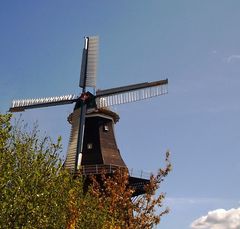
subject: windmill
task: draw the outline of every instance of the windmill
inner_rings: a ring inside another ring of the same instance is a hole
[[[96,86],[96,76],[98,53],[98,36],[84,37],[84,46],[82,54],[82,58],[79,87],[83,90],[80,95],[68,95],[35,99],[29,99],[13,100],[10,112],[20,112],[29,109],[70,104],[75,103],[74,109],[68,120],[72,125],[67,154],[64,167],[77,174],[80,170],[84,174],[97,174],[104,169],[111,173],[115,169],[121,167],[127,168],[121,156],[115,140],[114,131],[114,124],[119,120],[119,116],[114,112],[109,109],[110,106],[132,102],[166,94],[168,81],[167,79],[153,82],[148,82],[101,90],[95,92]],[[129,183],[137,190],[134,195],[143,194],[143,185],[149,180],[147,179],[130,176]],[[92,87],[94,92],[86,91]]]

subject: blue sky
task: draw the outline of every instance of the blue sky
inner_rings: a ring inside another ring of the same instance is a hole
[[[30,98],[62,95],[81,92],[78,87],[81,53],[83,46],[83,37],[87,35],[100,35],[100,47],[97,84],[100,89],[167,78],[169,79],[169,91],[167,95],[144,101],[113,107],[113,110],[119,113],[121,120],[116,126],[117,141],[123,157],[129,167],[149,171],[155,171],[163,165],[164,153],[169,148],[174,169],[160,190],[167,193],[166,203],[171,209],[171,213],[163,218],[159,228],[172,229],[187,229],[194,220],[213,210],[221,208],[226,210],[239,207],[240,141],[240,108],[239,104],[240,92],[240,32],[239,28],[240,14],[240,0],[204,0],[200,1],[192,0],[150,0],[112,1],[108,0],[74,1],[32,1],[28,0],[20,1],[0,1],[0,112],[6,112],[13,98]],[[41,130],[55,138],[62,134],[64,147],[63,156],[66,150],[70,128],[66,120],[73,107],[69,105],[54,108],[30,110],[22,114],[24,121],[31,123],[37,119]]]

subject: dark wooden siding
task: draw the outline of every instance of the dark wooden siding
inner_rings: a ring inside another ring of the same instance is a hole
[[[89,165],[102,164],[103,162],[100,146],[98,126],[99,126],[98,122],[98,118],[94,118],[86,118],[85,127],[85,131],[83,148],[82,163],[82,165]],[[92,149],[88,149],[88,144],[92,144]]]
[[[118,148],[116,142],[113,129],[113,121],[109,118],[105,118],[101,116],[95,116],[93,117],[87,117],[85,125],[85,132],[83,150],[82,161],[82,165],[87,165],[104,164],[108,165],[109,164],[121,166],[126,166],[121,156]],[[88,149],[88,144],[92,144],[92,149]],[[108,130],[105,130],[105,126],[107,126]]]
[[[113,123],[111,120],[107,119],[103,119],[100,126],[99,127],[100,143],[104,164],[111,164],[121,166],[126,166],[121,156],[118,148],[117,145],[113,129]],[[105,126],[107,126],[108,130],[105,130]]]

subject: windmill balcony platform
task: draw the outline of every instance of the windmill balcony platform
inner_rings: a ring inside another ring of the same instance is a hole
[[[145,191],[144,187],[148,184],[150,179],[151,173],[143,171],[144,170],[127,169],[129,176],[129,186],[135,190],[133,196],[141,195],[145,193]],[[80,167],[78,174],[81,175],[88,177],[91,175],[95,175],[98,176],[104,173],[109,175],[113,174],[116,170],[126,170],[126,167],[121,166],[112,164],[108,164],[100,165],[102,164],[98,164],[94,165],[85,165]]]

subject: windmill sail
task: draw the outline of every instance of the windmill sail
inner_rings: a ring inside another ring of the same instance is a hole
[[[97,91],[96,96],[96,103],[98,108],[109,107],[109,106],[121,104],[133,102],[146,99],[157,96],[165,94],[168,92],[167,88],[168,80],[166,79],[167,80],[162,80],[149,83],[145,83],[137,84],[121,87],[109,89],[105,90]]]
[[[96,87],[96,76],[97,70],[98,50],[98,46],[99,40],[97,36],[92,36],[94,37],[86,37],[85,39],[85,43],[82,55],[82,60],[80,78],[80,82],[79,86],[83,88],[88,87]]]
[[[26,109],[38,108],[43,107],[54,106],[68,104],[75,103],[78,98],[78,96],[74,95],[65,95],[63,96],[59,96],[42,98],[30,99],[14,100],[13,99],[11,108],[8,110],[11,112],[16,112],[23,111]]]
[[[85,43],[82,56],[82,60],[80,77],[80,81],[79,86],[82,87],[82,98],[80,95],[80,98],[82,101],[80,105],[81,107],[81,112],[80,116],[78,132],[77,137],[77,148],[75,158],[75,170],[76,172],[79,168],[81,164],[82,151],[83,145],[84,134],[85,124],[85,116],[87,109],[87,103],[84,98],[87,98],[86,87],[96,87],[96,79],[98,48],[98,37],[85,37]]]
[[[80,109],[76,109],[71,115],[71,124],[72,124],[70,136],[69,141],[67,154],[66,159],[64,165],[65,168],[70,170],[72,171],[76,170],[75,169],[77,158],[77,153],[76,155],[78,143],[79,127],[80,121],[79,116],[80,118]],[[81,159],[80,157],[79,160]]]

